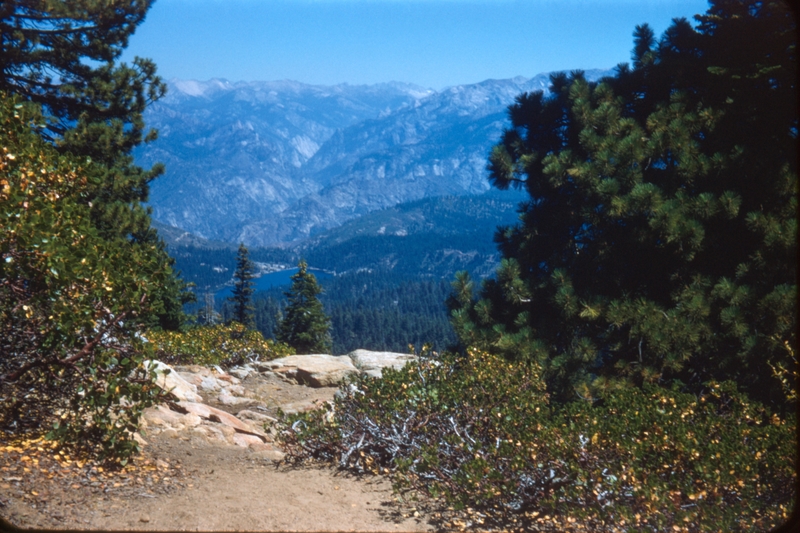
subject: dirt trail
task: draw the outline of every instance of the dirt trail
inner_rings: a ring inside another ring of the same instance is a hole
[[[89,518],[88,528],[110,529],[171,530],[207,530],[216,531],[239,530],[282,531],[295,530],[348,531],[429,531],[423,523],[401,515],[414,513],[410,509],[397,506],[392,498],[391,485],[384,479],[362,478],[340,475],[330,468],[296,468],[280,467],[256,453],[244,451],[229,446],[213,445],[199,439],[187,441],[168,439],[152,443],[154,456],[171,462],[181,457],[183,468],[190,473],[192,486],[170,494],[121,501],[99,502]]]

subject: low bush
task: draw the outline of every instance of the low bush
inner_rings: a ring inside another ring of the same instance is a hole
[[[149,331],[146,336],[153,346],[156,358],[169,364],[190,364],[231,366],[261,360],[269,360],[292,354],[291,349],[284,344],[263,338],[260,332],[246,329],[243,325],[234,322],[227,325],[197,326],[184,331]]]
[[[330,413],[323,410],[287,417],[280,437],[292,462],[321,459],[355,471],[390,474],[397,489],[411,489],[464,512],[473,525],[530,528],[654,531],[765,530],[786,520],[791,509],[795,483],[795,431],[793,422],[779,418],[736,391],[734,385],[711,383],[700,397],[652,385],[614,390],[593,403],[581,400],[561,405],[551,403],[534,365],[515,363],[471,349],[465,357],[450,354],[424,359],[399,371],[386,369],[382,379],[359,377],[343,386]]]

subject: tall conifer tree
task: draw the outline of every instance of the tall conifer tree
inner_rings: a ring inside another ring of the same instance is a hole
[[[60,151],[84,158],[90,178],[84,185],[82,199],[91,209],[91,219],[103,237],[109,240],[123,239],[147,251],[171,273],[173,262],[150,223],[150,217],[143,203],[147,201],[149,183],[164,171],[161,164],[144,170],[133,163],[132,151],[135,147],[156,138],[156,132],[145,128],[143,113],[147,105],[165,94],[166,86],[156,73],[156,67],[151,60],[137,58],[130,64],[117,62],[134,31],[144,19],[154,0],[125,0],[114,2],[95,0],[8,0],[0,4],[0,91],[16,95],[30,102],[41,126],[35,130]],[[183,321],[182,304],[193,299],[180,280],[174,277],[168,283],[153,287],[150,296],[156,303],[149,314],[139,318],[149,326],[176,329]]]
[[[227,299],[234,303],[233,319],[249,329],[253,329],[255,325],[254,316],[254,306],[252,302],[252,296],[254,292],[253,285],[253,265],[249,258],[249,251],[242,242],[239,247],[237,255],[237,264],[234,276],[234,281],[233,296]]]
[[[786,405],[778,374],[796,365],[797,106],[795,22],[783,2],[714,1],[694,28],[686,19],[676,19],[658,42],[646,25],[636,28],[633,67],[619,65],[616,75],[595,84],[586,82],[580,72],[552,76],[549,97],[540,92],[521,95],[509,109],[512,126],[490,155],[491,182],[499,188],[520,187],[529,192],[530,200],[520,206],[520,224],[500,230],[496,238],[504,258],[496,278],[483,284],[478,301],[471,300],[471,280],[460,275],[451,303],[455,326],[464,344],[476,344],[512,357],[537,359],[543,366],[550,390],[560,399],[597,396],[606,388],[646,382],[672,383],[697,391],[709,379],[734,379],[751,394],[774,405]]]
[[[284,342],[301,354],[316,353],[326,353],[330,351],[332,343],[330,333],[331,322],[318,298],[322,291],[318,284],[315,276],[307,271],[307,263],[302,259],[298,265],[299,271],[292,276],[292,285],[290,291],[285,293],[289,302],[276,333],[277,340]]]

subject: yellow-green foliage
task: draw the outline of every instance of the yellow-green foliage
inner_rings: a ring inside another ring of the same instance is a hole
[[[292,460],[301,461],[310,457],[338,462],[343,467],[376,473],[391,473],[397,487],[411,487],[472,513],[473,525],[530,528],[543,527],[599,531],[764,531],[787,520],[793,504],[795,481],[795,425],[791,419],[782,419],[745,397],[731,384],[709,383],[700,397],[653,385],[612,390],[596,402],[551,403],[534,364],[515,363],[472,349],[465,357],[449,354],[405,367],[402,371],[385,370],[382,380],[362,377],[345,386],[331,413],[320,411],[289,417],[281,436]]]
[[[292,354],[291,349],[284,344],[263,338],[260,332],[246,329],[243,325],[234,322],[228,325],[202,326],[194,327],[182,332],[168,331],[151,331],[145,336],[154,345],[156,357],[165,362],[206,365],[229,364],[239,364],[249,361],[274,359]]]

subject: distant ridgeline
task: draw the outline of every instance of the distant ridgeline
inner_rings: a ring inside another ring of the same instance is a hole
[[[492,239],[497,228],[517,222],[516,206],[523,195],[513,192],[493,191],[484,195],[429,198],[370,213],[287,248],[252,248],[249,256],[258,268],[255,299],[257,328],[268,337],[272,337],[294,267],[301,257],[306,259],[325,291],[321,299],[333,323],[334,352],[343,353],[358,348],[406,352],[410,343],[419,348],[425,342],[440,350],[455,341],[445,304],[455,272],[466,269],[476,279],[492,275],[500,259]],[[215,306],[223,319],[229,319],[231,311],[225,301],[235,266],[236,246],[208,241],[167,226],[158,226],[184,279],[195,284],[199,302],[189,311],[195,311],[204,303],[206,294],[215,294]]]
[[[236,244],[243,241],[249,248],[291,245],[364,215],[404,203],[437,196],[481,194],[490,189],[486,167],[490,151],[508,125],[508,107],[523,92],[546,90],[551,82],[547,73],[530,78],[519,77],[450,87],[439,92],[404,84],[315,86],[289,81],[267,82],[188,81],[172,80],[167,96],[147,107],[145,123],[159,131],[158,139],[137,149],[134,155],[141,166],[164,163],[166,173],[150,184],[149,204],[154,219],[204,237]],[[594,69],[585,73],[592,80],[613,72]]]

